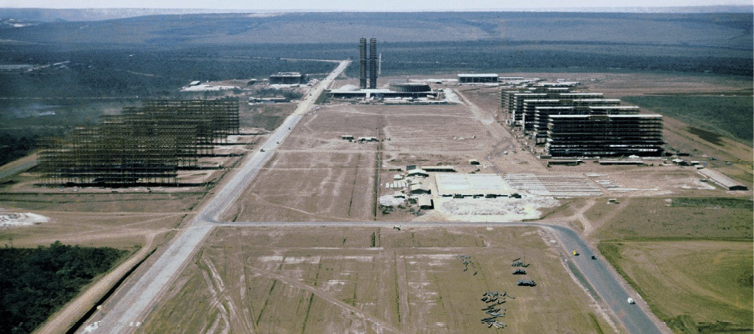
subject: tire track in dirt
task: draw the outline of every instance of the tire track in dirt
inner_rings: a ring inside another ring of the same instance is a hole
[[[336,306],[338,306],[346,311],[350,312],[350,315],[354,316],[364,321],[368,321],[384,329],[394,333],[401,333],[401,331],[393,327],[383,320],[365,313],[361,310],[342,301],[330,294],[324,291],[290,278],[265,270],[247,265],[246,267],[251,270],[261,274],[275,279],[280,282],[309,291],[318,297]],[[349,313],[345,313],[344,316],[348,317]]]
[[[249,195],[253,196],[260,201],[270,206],[276,207],[281,209],[285,209],[293,211],[307,215],[313,217],[325,219],[329,220],[344,221],[351,221],[349,219],[341,217],[326,216],[319,214],[310,212],[292,207],[282,205],[270,202],[265,199],[260,195],[256,193],[252,193]],[[240,223],[242,222],[237,222]]]

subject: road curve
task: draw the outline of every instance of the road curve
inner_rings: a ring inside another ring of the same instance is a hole
[[[350,64],[351,60],[345,60],[321,82],[316,85],[298,107],[268,139],[260,148],[265,151],[255,152],[233,177],[216,193],[192,222],[171,244],[157,260],[122,296],[115,305],[108,305],[94,318],[102,317],[94,324],[80,331],[85,332],[129,333],[135,331],[140,323],[146,318],[156,302],[165,292],[172,281],[186,264],[204,239],[209,234],[218,218],[243,192],[260,169],[272,156],[274,150],[291,132],[303,115],[313,107],[315,101],[324,90]]]
[[[369,221],[361,223],[347,222],[297,222],[263,223],[244,222],[228,223],[221,223],[217,226],[273,226],[277,227],[290,226],[328,226],[337,227],[341,226],[380,227],[391,228],[397,224],[404,228],[411,227],[430,227],[459,226],[480,227],[523,226],[544,228],[554,232],[560,243],[568,255],[573,250],[577,250],[581,255],[568,258],[586,279],[591,287],[598,295],[610,310],[617,321],[625,328],[628,333],[640,333],[644,334],[659,333],[670,333],[670,329],[665,326],[661,329],[657,324],[662,322],[652,314],[648,314],[637,305],[631,305],[627,303],[627,297],[637,298],[638,294],[634,290],[628,291],[620,283],[619,277],[610,270],[607,264],[599,260],[592,260],[590,256],[595,255],[584,240],[574,231],[564,226],[538,223],[497,222],[491,223],[459,222],[402,222],[398,223]]]

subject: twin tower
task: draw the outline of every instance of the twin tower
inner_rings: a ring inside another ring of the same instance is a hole
[[[377,85],[377,78],[378,72],[377,65],[376,38],[370,38],[369,45],[369,75],[367,75],[367,51],[366,38],[361,38],[359,47],[360,53],[360,89],[367,89],[367,76],[369,79],[369,89],[375,89]]]

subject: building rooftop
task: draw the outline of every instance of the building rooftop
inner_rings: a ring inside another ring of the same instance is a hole
[[[618,99],[574,99],[571,101],[576,102],[619,102],[622,100]]]
[[[600,118],[598,117],[621,118],[662,118],[662,115],[654,114],[636,114],[634,115],[551,115],[548,117],[557,119],[560,118],[586,118],[595,117]]]
[[[740,190],[744,190],[748,188],[742,184],[717,171],[709,169],[701,169],[697,172],[709,178],[714,182],[726,188],[733,190],[733,189]]]
[[[276,74],[274,74],[269,77],[300,77],[303,75],[299,72],[279,72]]]
[[[571,110],[575,109],[575,107],[571,106],[536,106],[536,109],[539,110]]]
[[[489,195],[509,196],[512,192],[510,186],[505,182],[501,176],[494,174],[436,174],[435,178],[438,192],[438,196],[449,196],[460,195],[464,196],[483,195]]]
[[[458,74],[458,77],[498,77],[498,74],[494,73],[489,73],[485,74]]]

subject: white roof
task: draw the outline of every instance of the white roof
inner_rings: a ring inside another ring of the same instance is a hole
[[[746,187],[740,183],[717,171],[709,169],[701,169],[697,171],[703,175],[711,179],[716,183],[727,188],[730,188],[738,186],[741,187]]]
[[[459,77],[498,77],[498,74],[494,73],[489,73],[485,74],[458,74]]]
[[[598,117],[621,118],[662,118],[662,115],[652,114],[638,114],[634,115],[549,115],[550,118],[554,118],[558,119],[561,118],[565,119],[570,118],[583,118]]]
[[[512,191],[508,184],[504,181],[502,177],[496,174],[436,174],[435,177],[439,196],[450,196],[458,194],[463,195],[485,195],[489,194],[502,195],[510,195]]]

